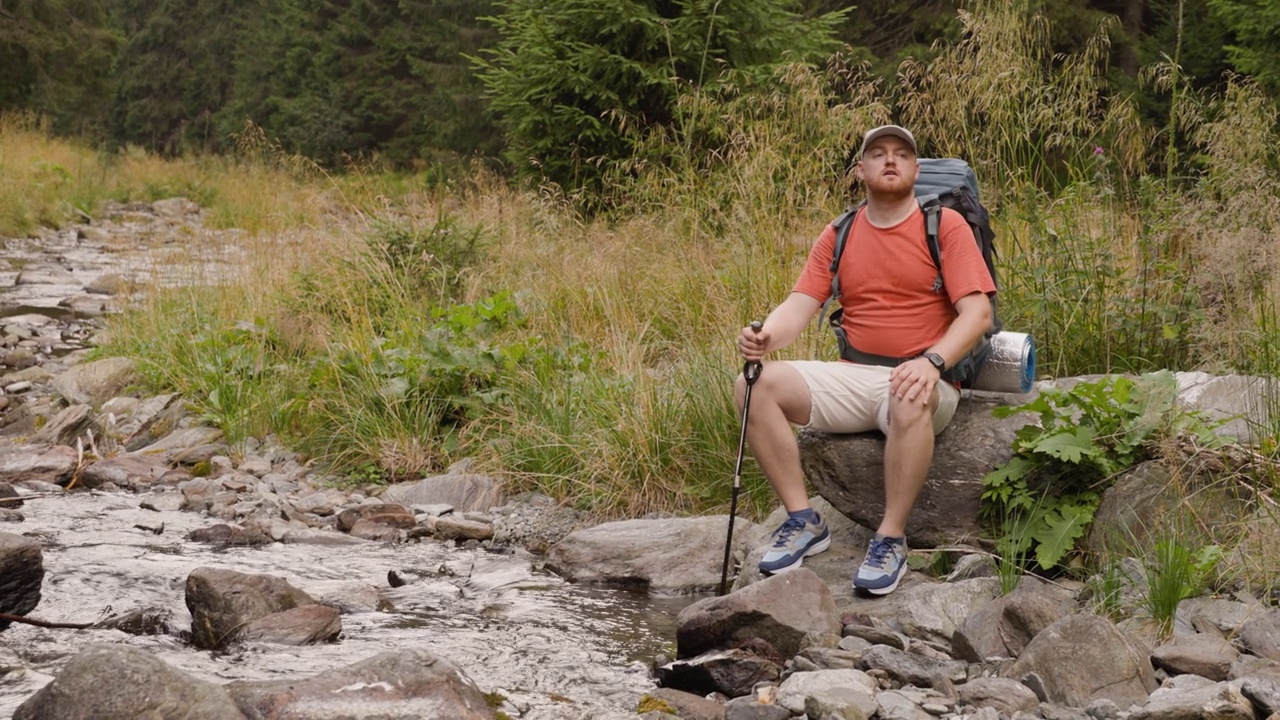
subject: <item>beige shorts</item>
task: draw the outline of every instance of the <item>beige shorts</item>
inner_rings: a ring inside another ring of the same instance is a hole
[[[788,364],[798,370],[809,387],[812,407],[810,421],[806,427],[819,431],[837,433],[864,432],[877,429],[887,433],[888,423],[888,411],[889,367],[825,361],[789,361]],[[937,387],[941,399],[933,417],[934,435],[942,431],[954,416],[959,400],[959,390],[948,382],[938,382]]]

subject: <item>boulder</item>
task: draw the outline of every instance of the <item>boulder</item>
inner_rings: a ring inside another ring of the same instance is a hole
[[[983,476],[1011,459],[1014,433],[1030,421],[1025,414],[1002,419],[992,417],[993,408],[1026,401],[1026,396],[977,393],[962,399],[951,424],[936,438],[934,457],[926,483],[913,508],[906,531],[912,547],[930,547],[961,542],[979,535],[978,516]],[[803,469],[815,491],[839,511],[864,527],[877,528],[884,510],[884,438],[881,433],[831,434],[802,429],[798,436]]]
[[[44,575],[42,549],[38,542],[29,538],[9,533],[0,532],[0,613],[25,616],[37,606],[41,598],[41,588]],[[8,622],[0,621],[0,632],[9,626]]]
[[[31,482],[65,485],[70,481],[79,463],[78,454],[74,448],[61,445],[48,446],[36,445],[7,445],[0,449],[0,480],[14,485]]]
[[[722,516],[626,520],[606,523],[572,532],[549,550],[546,567],[570,581],[644,587],[651,591],[682,593],[708,591],[717,588],[721,575],[728,517]],[[735,524],[733,543],[735,555],[745,550],[746,536],[753,524],[744,518],[738,518]]]
[[[411,506],[450,504],[457,512],[484,511],[504,503],[501,481],[487,476],[468,473],[451,473],[429,477],[413,483],[393,485],[385,490],[382,497],[385,501]]]
[[[1280,608],[1267,608],[1259,607],[1254,615],[1243,622],[1240,629],[1239,643],[1249,652],[1260,657],[1280,661]]]
[[[1001,675],[1018,680],[1035,690],[1042,700],[1074,707],[1085,707],[1095,700],[1106,698],[1122,708],[1144,702],[1157,685],[1149,659],[1149,651],[1102,617],[1082,614],[1069,616],[1055,622],[1036,636],[1015,663],[1004,671]]]
[[[239,635],[241,640],[297,646],[336,641],[342,630],[342,624],[337,608],[314,604],[294,608],[262,617],[250,622]]]
[[[677,658],[691,658],[709,651],[730,649],[751,642],[760,642],[770,650],[771,654],[784,660],[794,657],[811,634],[838,636],[841,632],[840,618],[830,591],[824,581],[813,571],[803,568],[772,576],[722,597],[705,598],[686,607],[676,618]]]
[[[1201,633],[1186,635],[1176,635],[1154,649],[1151,656],[1152,664],[1171,675],[1192,674],[1217,682],[1226,680],[1231,669],[1239,658],[1240,654],[1226,639]]]
[[[108,720],[128,718],[167,718],[191,720],[246,720],[224,688],[174,668],[147,652],[123,645],[95,644],[87,647],[70,660],[55,679],[27,699],[15,712],[12,720]]]
[[[308,679],[255,682],[237,681],[228,684],[226,688],[247,717],[264,720],[323,720],[333,718],[448,718],[452,720],[493,720],[495,714],[481,691],[459,666],[422,648],[383,653],[351,665],[326,671]]]
[[[203,649],[219,649],[236,640],[245,627],[254,621],[275,613],[315,603],[311,597],[282,579],[267,575],[251,575],[229,570],[201,567],[191,572],[186,580],[185,600],[192,617],[192,643]]]
[[[125,389],[137,381],[138,377],[134,362],[130,359],[121,357],[110,357],[77,365],[58,375],[50,382],[53,389],[70,403],[89,405],[97,407],[110,398],[121,393]]]
[[[708,652],[693,658],[677,660],[658,669],[658,681],[664,687],[704,696],[718,693],[728,697],[739,697],[750,693],[758,684],[776,681],[781,675],[784,659],[771,655],[768,648],[763,648],[763,655],[754,648],[735,648]]]
[[[1216,682],[1194,675],[1182,675],[1171,678],[1152,694],[1138,710],[1129,716],[1130,720],[1200,720],[1207,717],[1216,720],[1257,720],[1252,703],[1241,692],[1238,683]]]

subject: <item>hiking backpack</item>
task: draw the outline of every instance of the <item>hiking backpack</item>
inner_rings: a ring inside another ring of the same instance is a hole
[[[919,158],[920,171],[915,187],[915,194],[925,216],[926,242],[937,272],[934,288],[936,292],[942,289],[941,256],[938,237],[941,208],[950,208],[961,214],[969,225],[992,279],[996,283],[994,237],[988,211],[981,205],[976,175],[965,160],[950,158]],[[840,291],[837,269],[855,219],[865,202],[848,209],[835,220],[836,237],[832,263],[832,292],[829,301],[837,306],[827,319],[837,338],[842,359],[858,363],[894,366],[906,360],[861,352],[850,345],[841,326],[843,310],[839,305]],[[992,307],[992,325],[969,353],[943,374],[944,378],[966,387],[972,386],[991,350],[991,338],[1003,328],[997,314],[995,297],[989,297]]]

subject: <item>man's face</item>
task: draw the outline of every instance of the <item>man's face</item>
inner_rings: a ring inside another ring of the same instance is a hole
[[[868,147],[858,165],[858,177],[870,193],[886,195],[912,194],[919,170],[916,155],[909,144],[897,137],[888,136],[877,140]]]

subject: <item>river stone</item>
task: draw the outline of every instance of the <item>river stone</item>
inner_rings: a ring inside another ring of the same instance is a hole
[[[326,671],[307,679],[254,682],[236,680],[225,687],[246,715],[252,718],[287,718],[291,720],[330,720],[338,718],[448,718],[452,720],[493,720],[494,713],[481,691],[458,665],[424,649],[411,649],[380,654],[348,666]]]
[[[398,484],[387,487],[382,496],[384,500],[409,506],[442,504],[450,504],[459,513],[477,510],[484,511],[504,503],[501,481],[487,476],[467,473],[434,475],[410,484]]]
[[[875,645],[862,654],[861,664],[864,669],[876,669],[884,671],[892,679],[903,685],[944,689],[952,683],[963,682],[967,676],[967,664],[962,661],[937,659],[883,645]]]
[[[1243,622],[1240,629],[1239,642],[1247,651],[1257,656],[1273,660],[1280,661],[1280,608],[1268,608],[1258,607],[1255,615]]]
[[[492,539],[494,532],[493,525],[489,523],[473,521],[451,516],[445,516],[435,519],[433,528],[434,534],[439,540],[465,540],[469,539],[480,540]]]
[[[574,531],[551,548],[547,557],[547,568],[570,581],[646,587],[651,591],[684,593],[713,590],[718,584],[721,576],[728,517],[720,515],[704,517],[626,520],[606,523],[593,527]],[[744,519],[737,519],[733,536],[734,552],[742,552],[752,523]]]
[[[402,529],[409,529],[414,527],[417,523],[416,519],[411,511],[403,505],[395,503],[376,502],[345,509],[338,513],[337,518],[339,530],[351,532],[361,520],[391,528]]]
[[[982,534],[977,519],[984,475],[1011,459],[1014,433],[1031,420],[1025,413],[998,420],[991,415],[993,408],[1027,400],[1022,395],[976,394],[962,400],[951,423],[937,438],[927,482],[914,505],[906,531],[909,543],[914,547],[930,547],[961,542]],[[798,435],[802,466],[815,491],[839,511],[866,528],[878,527],[884,510],[884,436],[878,432],[847,434],[831,434],[802,429]]]
[[[843,686],[823,689],[805,697],[804,710],[806,717],[820,719],[831,718],[835,720],[865,720],[874,716],[879,707],[874,694],[861,687],[851,687]]]
[[[142,456],[135,454],[125,454],[105,458],[94,462],[82,469],[80,476],[79,486],[91,489],[110,483],[122,488],[140,491],[150,488],[169,469],[162,459],[152,456]]]
[[[1018,657],[1038,633],[1071,612],[1074,605],[1074,598],[1071,592],[1025,576],[1018,587],[1012,592],[983,605],[964,619],[951,638],[951,646],[956,657],[971,662],[982,662],[994,657]]]
[[[51,382],[52,388],[70,403],[90,405],[96,407],[133,384],[139,379],[134,362],[130,358],[110,357],[77,365],[58,375]]]
[[[1005,716],[1012,716],[1018,712],[1034,714],[1039,706],[1039,700],[1029,688],[1013,679],[993,677],[979,677],[957,686],[958,701],[965,705],[994,708]]]
[[[24,268],[17,276],[14,281],[14,286],[31,285],[72,285],[79,286],[72,272],[58,265],[42,263]]]
[[[40,444],[47,443],[75,446],[78,439],[87,447],[88,443],[82,435],[91,425],[93,417],[92,409],[88,405],[78,404],[64,408],[47,423],[29,438],[29,442]]]
[[[1249,678],[1240,683],[1241,693],[1252,702],[1258,710],[1258,717],[1273,718],[1275,714],[1280,713],[1280,680],[1272,680]]]
[[[1173,533],[1194,546],[1223,542],[1224,538],[1214,536],[1213,528],[1237,528],[1250,511],[1248,498],[1230,485],[1213,478],[1181,477],[1175,481],[1167,468],[1158,461],[1148,461],[1126,471],[1103,494],[1084,543],[1086,551],[1101,557],[1131,554],[1134,547],[1150,547],[1159,539]]]
[[[8,482],[0,482],[0,509],[10,508],[11,509],[22,507],[24,503],[21,495]]]
[[[38,542],[24,536],[0,532],[0,613],[25,616],[37,606],[41,598],[41,587],[44,576],[42,550]],[[8,622],[0,621],[0,632],[9,626]]]
[[[683,691],[667,688],[658,688],[644,695],[638,704],[643,703],[646,696],[666,703],[676,710],[679,717],[685,720],[722,720],[725,716],[725,708],[723,704],[714,700]]]
[[[762,643],[750,643],[759,647],[734,648],[707,652],[692,658],[676,660],[658,669],[657,678],[661,686],[705,696],[718,693],[728,697],[736,697],[748,694],[760,683],[772,683],[780,677],[784,660],[776,655]]]
[[[763,641],[779,657],[786,659],[795,656],[806,641],[806,636],[827,635],[838,637],[841,631],[840,617],[829,589],[824,581],[810,569],[802,567],[786,573],[775,575],[724,596],[705,598],[685,607],[676,618],[677,658],[689,658],[710,651],[737,647],[754,640]]]
[[[69,482],[79,463],[78,455],[75,449],[67,446],[15,445],[0,446],[0,480],[15,485],[32,482],[64,485]]]
[[[1241,654],[1226,639],[1201,633],[1187,635],[1176,635],[1158,646],[1152,651],[1151,660],[1154,666],[1165,671],[1170,675],[1191,674],[1200,676],[1216,682],[1226,680],[1230,670]]]
[[[1129,720],[1201,720],[1205,718],[1216,720],[1256,720],[1256,716],[1251,702],[1241,693],[1238,683],[1216,682],[1194,675],[1181,675],[1169,679],[1158,689],[1154,691],[1142,706],[1129,716]]]
[[[192,617],[192,643],[201,649],[216,649],[224,647],[235,639],[240,631],[253,621],[271,614],[314,603],[312,598],[283,579],[267,575],[251,575],[229,570],[201,567],[191,572],[186,579],[185,600]]]
[[[1033,687],[1040,685],[1044,700],[1080,708],[1099,698],[1107,698],[1124,707],[1143,702],[1157,686],[1149,658],[1149,651],[1127,636],[1108,620],[1094,615],[1081,614],[1066,617],[1052,624],[1033,639],[1019,659],[1001,674]]]
[[[806,701],[809,696],[823,693],[835,688],[844,688],[859,692],[866,692],[872,699],[879,688],[875,680],[861,670],[822,670],[818,671],[793,673],[779,685],[777,692],[777,704],[797,715],[804,714]],[[876,707],[873,702],[871,708],[873,713]]]
[[[274,613],[251,621],[240,634],[240,640],[297,646],[336,641],[342,630],[342,623],[337,608],[314,604]]]
[[[173,197],[154,201],[151,205],[152,209],[156,216],[163,218],[180,219],[198,215],[201,209],[199,205],[185,197]]]
[[[881,692],[876,695],[878,720],[932,720],[933,716],[926,712],[904,694],[898,691],[889,690]],[[977,715],[970,715],[970,720],[976,719]]]
[[[91,294],[108,295],[116,295],[128,293],[134,284],[131,280],[115,273],[108,273],[98,277],[84,285],[84,291]]]
[[[1270,385],[1275,380],[1254,376],[1229,375],[1217,376],[1202,372],[1175,372],[1174,376],[1177,383],[1177,401],[1180,406],[1201,411],[1211,420],[1221,421],[1223,424],[1215,428],[1215,434],[1221,437],[1241,440],[1246,444],[1256,444],[1259,439],[1256,429],[1271,427],[1267,403],[1258,401],[1258,397],[1270,397]]]
[[[95,644],[87,647],[69,661],[55,679],[27,699],[15,712],[12,720],[109,720],[127,718],[161,718],[179,720],[246,720],[224,688],[172,667],[150,653],[123,645]]]
[[[208,460],[214,456],[223,453],[226,448],[216,444],[224,435],[218,428],[198,426],[175,431],[135,451],[141,455],[153,455],[165,458],[171,461],[182,461],[192,465],[200,460]]]
[[[935,642],[948,647],[956,630],[974,611],[1001,595],[999,580],[995,578],[977,578],[953,583],[930,583],[918,585],[905,589],[903,606],[899,615],[898,621],[904,633],[911,637]]]

